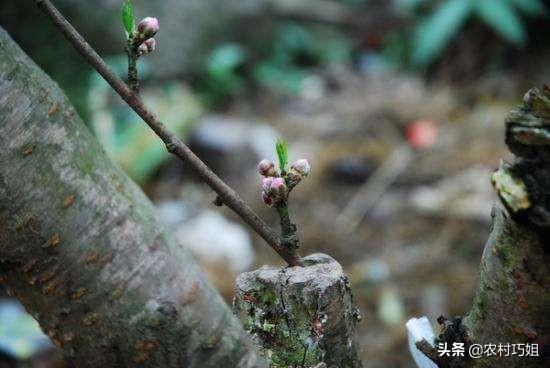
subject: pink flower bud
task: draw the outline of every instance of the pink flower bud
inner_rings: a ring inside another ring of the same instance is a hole
[[[273,179],[270,189],[268,193],[280,198],[282,198],[286,197],[287,191],[286,183],[285,182],[283,178],[279,177]]]
[[[267,177],[274,176],[275,174],[275,166],[273,162],[269,160],[265,159],[263,159],[258,165],[258,170],[260,174]]]
[[[307,159],[299,159],[291,165],[291,170],[293,170],[302,176],[305,177],[310,173],[311,168],[309,163]]]
[[[269,192],[273,181],[274,180],[273,177],[266,177],[262,179],[262,190],[267,193]]]
[[[156,41],[154,38],[150,38],[146,40],[139,46],[138,51],[139,55],[147,54],[153,52],[156,48]]]
[[[143,42],[147,45],[149,52],[150,52],[154,51],[156,48],[156,40],[154,38],[150,38]]]
[[[137,26],[137,29],[141,39],[148,39],[154,36],[159,30],[159,23],[157,18],[153,17],[146,17],[139,22]]]

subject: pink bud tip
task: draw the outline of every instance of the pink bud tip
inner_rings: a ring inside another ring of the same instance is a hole
[[[150,38],[145,41],[139,46],[138,51],[140,55],[147,54],[153,52],[156,48],[156,41],[154,38]]]
[[[147,47],[150,53],[156,49],[156,40],[154,38],[150,38],[143,42]]]
[[[267,193],[270,189],[273,181],[274,179],[271,177],[266,177],[262,179],[262,190]]]
[[[273,162],[269,160],[265,159],[263,159],[258,165],[258,170],[260,174],[267,177],[267,176],[271,176],[275,175],[275,166]]]
[[[139,22],[137,27],[139,35],[140,34],[145,39],[147,39],[153,37],[159,30],[159,23],[157,18],[153,17],[146,17]]]
[[[291,168],[299,173],[303,176],[307,176],[310,172],[311,168],[309,163],[307,159],[300,159],[298,160],[292,164]]]
[[[272,193],[275,195],[284,196],[286,193],[286,184],[283,178],[279,177],[275,178],[274,178],[271,184],[270,191],[270,193]]]

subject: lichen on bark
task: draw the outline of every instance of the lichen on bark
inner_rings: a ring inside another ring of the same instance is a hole
[[[464,319],[458,319],[461,336],[451,336],[443,341],[449,344],[456,342],[465,343],[466,351],[463,357],[442,357],[435,352],[435,348],[425,342],[418,342],[417,347],[442,368],[456,368],[538,367],[543,366],[547,347],[550,340],[550,321],[547,314],[550,309],[550,275],[548,269],[550,246],[550,133],[550,89],[546,86],[541,90],[534,88],[526,94],[522,105],[512,111],[506,119],[506,144],[515,156],[511,162],[502,162],[499,169],[492,175],[492,183],[503,205],[493,206],[491,233],[485,245],[480,266],[479,279],[472,307]],[[474,359],[467,352],[467,348],[474,344],[479,345],[484,349],[503,347],[493,353],[484,350],[482,355]],[[524,354],[507,352],[505,347],[523,343]],[[536,346],[537,352],[532,348],[528,357],[526,353],[526,344]]]
[[[323,254],[315,254],[303,258],[303,266],[283,268],[265,266],[257,270],[241,274],[236,280],[236,294],[234,300],[234,310],[255,342],[261,346],[263,354],[274,368],[291,367],[314,367],[323,362],[329,367],[351,368],[362,367],[354,336],[356,325],[361,317],[354,303],[348,280],[340,265],[332,258]]]
[[[493,184],[505,208],[496,205],[492,214],[493,219],[491,235],[485,246],[480,267],[479,283],[472,307],[464,321],[472,341],[477,344],[520,343],[536,344],[539,348],[540,357],[504,356],[494,355],[469,362],[468,367],[539,367],[544,359],[544,348],[550,340],[550,323],[547,315],[550,308],[550,275],[548,271],[550,244],[550,159],[550,89],[546,86],[542,89],[533,88],[525,95],[523,104],[511,112],[506,121],[506,142],[515,157],[512,162],[503,164],[493,176]]]

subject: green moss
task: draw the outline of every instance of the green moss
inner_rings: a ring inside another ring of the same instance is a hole
[[[258,291],[255,296],[258,303],[266,308],[270,309],[275,307],[276,306],[278,302],[278,298],[275,292],[268,290],[263,289]]]
[[[244,318],[243,325],[244,329],[248,332],[250,332],[251,331],[254,324],[253,318],[251,316],[247,316]]]
[[[270,367],[279,368],[294,366],[302,366],[309,367],[320,363],[324,352],[315,343],[316,338],[312,334],[310,315],[315,315],[315,311],[308,310],[308,303],[298,298],[293,298],[289,300],[284,300],[272,289],[264,285],[254,285],[254,290],[243,295],[244,299],[236,298],[234,306],[245,328],[264,350],[265,355],[269,357]],[[244,297],[249,294],[253,297]]]

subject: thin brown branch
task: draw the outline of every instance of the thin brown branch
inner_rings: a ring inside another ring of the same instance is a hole
[[[440,368],[446,368],[447,366],[443,359],[440,357],[436,349],[431,345],[424,339],[422,339],[422,340],[415,343],[417,349],[419,350],[427,357],[432,361]]]
[[[222,180],[175,135],[167,129],[143,103],[139,97],[119,78],[112,72],[103,60],[78,32],[64,17],[49,0],[34,0],[38,7],[51,19],[54,24],[65,36],[72,45],[121,97],[145,122],[165,144],[169,152],[186,162],[194,169],[204,182],[210,186],[217,194],[225,205],[229,207],[257,232],[289,265],[300,265],[300,259],[287,250],[281,243],[281,239],[240,197],[237,193]]]

